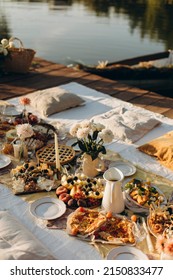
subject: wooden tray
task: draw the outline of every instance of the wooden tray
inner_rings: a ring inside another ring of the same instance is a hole
[[[54,144],[50,144],[46,146],[45,146],[37,151],[36,154],[37,159],[41,162],[47,163],[48,164],[55,165],[56,161],[55,151],[55,147]],[[75,156],[75,152],[73,148],[69,146],[63,145],[59,145],[59,154],[60,164],[65,164],[71,161]]]

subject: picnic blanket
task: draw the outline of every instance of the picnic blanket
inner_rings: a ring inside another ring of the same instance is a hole
[[[136,113],[136,123],[140,123],[140,116],[146,117],[146,127],[145,133],[137,139],[130,139],[128,134],[124,134],[122,139],[115,138],[113,142],[105,147],[112,152],[110,154],[117,154],[124,159],[128,160],[137,166],[137,175],[141,176],[145,178],[151,177],[154,183],[158,184],[168,196],[172,190],[173,178],[173,171],[162,165],[154,158],[139,151],[137,147],[172,130],[173,130],[173,120],[138,107],[89,88],[76,83],[70,83],[60,86],[64,89],[71,91],[79,96],[85,101],[84,105],[72,108],[59,112],[48,117],[44,117],[44,120],[52,124],[59,122],[65,125],[68,130],[73,123],[88,119],[93,119],[97,120],[98,117],[103,119],[105,115],[110,116],[114,110],[119,110],[120,107],[123,112],[132,112],[134,117]],[[48,228],[45,222],[32,216],[29,210],[29,203],[30,203],[38,198],[42,195],[45,196],[45,193],[42,193],[22,196],[14,196],[10,189],[4,186],[10,184],[10,178],[7,179],[7,174],[0,177],[0,210],[3,211],[7,210],[17,218],[19,222],[27,228],[36,238],[43,243],[51,254],[51,258],[64,259],[103,259],[112,246],[105,247],[97,245],[97,247],[72,237],[68,236],[64,230]],[[19,107],[19,98],[15,98],[8,101]],[[147,129],[147,123],[150,119],[154,120],[154,124]],[[28,106],[27,110],[40,115],[34,108]],[[147,253],[146,243],[143,243],[141,248]],[[48,195],[55,197],[55,193],[46,193]],[[135,135],[135,129],[131,127],[129,128],[133,130],[132,136]],[[111,157],[108,152],[108,157]]]

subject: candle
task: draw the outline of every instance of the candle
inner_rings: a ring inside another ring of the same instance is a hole
[[[54,134],[55,138],[54,136],[55,142],[55,150],[56,164],[56,169],[60,170],[60,163],[59,156],[58,141],[57,134],[56,133]]]
[[[20,154],[21,144],[19,143],[13,143],[14,156],[16,159],[20,159]]]

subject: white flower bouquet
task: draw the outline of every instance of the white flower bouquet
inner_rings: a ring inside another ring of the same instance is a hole
[[[9,51],[8,52],[9,49],[14,47],[14,43],[9,41],[9,40],[4,38],[4,39],[1,40],[0,47],[0,54],[6,56],[8,55]]]
[[[70,133],[72,136],[77,138],[77,140],[72,146],[78,145],[82,152],[90,155],[92,159],[93,160],[97,158],[99,154],[99,153],[106,154],[106,150],[104,146],[105,143],[110,143],[113,139],[113,134],[111,130],[105,128],[105,126],[99,123],[95,123],[91,121],[83,121],[83,122],[73,125],[70,130]]]

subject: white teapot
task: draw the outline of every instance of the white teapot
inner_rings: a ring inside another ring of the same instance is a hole
[[[124,176],[122,172],[118,169],[114,167],[110,167],[103,175],[104,180],[105,178],[106,184],[102,201],[102,208],[106,211],[110,211],[114,214],[116,214],[120,213],[124,210],[125,206],[122,189],[122,182],[124,178]]]

